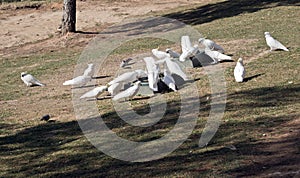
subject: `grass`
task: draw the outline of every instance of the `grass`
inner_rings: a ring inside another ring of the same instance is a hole
[[[210,92],[207,77],[200,75],[203,69],[192,69],[192,75],[201,79],[196,82],[201,97],[200,112],[197,125],[187,141],[171,154],[162,159],[141,163],[131,163],[117,160],[105,155],[90,144],[81,131],[76,121],[64,121],[52,123],[27,124],[25,129],[19,119],[12,116],[15,111],[2,111],[0,125],[1,129],[0,146],[1,166],[0,177],[13,177],[36,176],[50,177],[75,176],[98,177],[106,176],[111,177],[200,177],[230,177],[245,176],[266,177],[275,172],[285,173],[291,176],[297,176],[291,172],[299,171],[299,115],[300,105],[298,100],[300,92],[299,62],[300,54],[299,41],[295,40],[300,28],[298,18],[299,6],[273,6],[252,12],[247,12],[192,25],[203,34],[210,38],[223,43],[234,58],[241,56],[245,58],[248,81],[244,83],[235,83],[232,76],[234,63],[217,64],[224,66],[227,86],[227,97],[226,110],[220,127],[217,133],[206,148],[198,148],[198,142],[210,111]],[[53,75],[60,75],[54,71],[74,66],[79,53],[54,52],[6,59],[1,59],[1,92],[0,96],[2,101],[15,99],[24,97],[25,93],[19,89],[21,84],[18,74],[25,69],[38,77],[49,77]],[[113,129],[118,135],[130,140],[145,141],[160,138],[172,129],[177,120],[179,99],[170,92],[168,96],[168,111],[164,118],[152,127],[146,128],[139,128],[128,125],[118,117],[108,100],[97,101],[99,111],[109,128]],[[114,55],[128,55],[155,47],[159,44],[168,45],[173,45],[167,41],[152,40],[147,44],[143,41],[135,41],[116,49]],[[269,49],[265,45],[263,31],[271,31],[274,36],[290,48],[290,52],[277,51],[260,56],[258,54]],[[148,106],[141,101],[131,101],[137,112],[148,113]],[[236,151],[228,149],[231,144],[237,147]],[[16,131],[10,131],[16,127],[21,128]],[[217,3],[212,5],[219,7]]]

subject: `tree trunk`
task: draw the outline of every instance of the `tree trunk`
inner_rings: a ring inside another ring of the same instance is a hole
[[[64,0],[63,12],[62,27],[62,34],[65,34],[69,32],[75,32],[76,30],[76,0]]]

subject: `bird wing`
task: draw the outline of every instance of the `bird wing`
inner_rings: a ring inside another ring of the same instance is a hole
[[[182,36],[181,39],[181,43],[182,53],[184,53],[191,50],[192,48],[192,44],[190,40],[189,36]]]
[[[178,64],[174,62],[167,58],[166,60],[166,64],[168,69],[172,74],[176,74],[178,75],[185,80],[187,80],[187,76],[186,75],[182,70]]]
[[[123,84],[124,83],[116,83],[112,84],[109,88],[108,86],[108,91],[112,97],[113,96],[114,96],[121,91]]]
[[[213,41],[213,46],[212,50],[219,51],[220,53],[224,53],[225,51],[222,47],[214,42]]]
[[[138,86],[136,85],[131,86],[133,87],[128,88],[128,89],[121,92],[115,95],[113,98],[114,101],[124,98],[131,97],[135,94],[137,89],[138,89]]]
[[[152,49],[152,54],[159,59],[163,59],[167,57],[169,57],[171,56],[167,53],[166,52],[160,51],[157,49]]]
[[[30,74],[27,74],[24,78],[25,82],[26,80],[27,82],[35,85],[44,86],[44,84],[43,84],[38,80]]]
[[[84,84],[91,80],[91,77],[89,76],[79,76],[75,78],[64,82],[63,85],[77,85]]]
[[[205,53],[211,57],[212,58],[218,61],[227,60],[231,60],[231,57],[221,53],[218,51],[213,51],[209,49],[205,49]]]
[[[166,71],[164,73],[164,78],[161,80],[168,86],[170,86],[168,87],[174,91],[176,91],[176,86],[174,78]]]
[[[98,87],[97,87],[87,92],[83,95],[80,97],[80,99],[85,98],[94,97],[100,94],[105,90],[108,88],[105,86],[100,86]]]
[[[130,72],[127,72],[122,74],[107,84],[111,85],[115,83],[126,82],[131,82],[137,79],[137,73],[134,71]]]
[[[267,43],[271,48],[280,49],[287,51],[289,51],[284,45],[272,37],[271,36],[266,38],[267,42]]]

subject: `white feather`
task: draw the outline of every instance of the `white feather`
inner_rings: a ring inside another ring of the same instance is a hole
[[[207,48],[205,49],[205,53],[211,57],[215,62],[219,62],[225,60],[231,60],[231,57],[221,53],[218,51],[213,51]]]
[[[139,89],[140,83],[140,81],[137,81],[134,85],[127,89],[121,92],[114,96],[112,100],[116,101],[121,99],[124,98],[133,98],[137,93]]]
[[[63,85],[83,85],[90,81],[91,80],[91,76],[87,76],[81,75],[83,76],[79,76],[75,78],[64,82]]]
[[[158,87],[157,84],[158,82],[160,69],[158,64],[155,62],[154,58],[150,57],[145,57],[144,60],[146,64],[146,66],[148,73],[148,78],[149,88],[153,90],[154,91],[158,91]]]
[[[178,75],[185,80],[188,80],[186,74],[185,74],[177,63],[172,61],[171,60],[170,58],[166,58],[165,62],[166,62],[167,67],[171,74],[175,74]]]
[[[30,74],[25,73],[27,72],[22,72],[21,75],[21,80],[28,86],[38,85],[39,86],[44,86],[46,85],[42,83]]]
[[[169,71],[166,69],[164,69],[164,76],[162,80],[168,87],[174,91],[177,91],[176,88],[175,80],[174,79],[171,75]]]
[[[215,51],[219,51],[220,53],[224,53],[225,51],[222,47],[213,41],[209,39],[201,38],[197,41],[203,45],[204,45],[205,48]]]
[[[83,74],[83,76],[92,76],[92,72],[93,70],[94,64],[88,64],[88,66],[85,70]]]
[[[155,57],[159,59],[163,59],[171,56],[170,55],[170,54],[167,53],[163,51],[159,51],[158,49],[152,49],[152,53]]]
[[[127,83],[137,80],[138,78],[137,72],[133,71],[131,72],[127,72],[120,75],[110,82],[107,84],[111,85],[115,83],[119,83],[122,82]]]
[[[189,36],[182,36],[181,39],[181,43],[182,53],[179,58],[179,60],[183,62],[190,57],[194,56],[198,50],[198,46],[196,45],[194,46],[193,47],[191,42]]]
[[[123,83],[116,83],[112,84],[112,85],[107,88],[109,89],[107,89],[111,96],[114,96],[120,92],[123,86]]]
[[[281,49],[285,51],[289,51],[285,46],[271,36],[269,32],[265,32],[265,36],[267,45],[270,47],[270,51],[276,50],[277,49]]]
[[[236,65],[234,69],[234,73],[235,81],[238,82],[243,82],[246,72],[246,71],[243,65],[243,61],[242,58],[238,58],[240,59],[238,60]]]
[[[101,86],[97,87],[87,92],[80,97],[80,99],[85,98],[96,97],[106,90],[107,88],[107,86]]]

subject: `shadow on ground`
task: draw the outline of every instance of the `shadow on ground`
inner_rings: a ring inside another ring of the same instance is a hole
[[[251,13],[259,11],[259,10],[271,8],[279,6],[300,6],[299,0],[255,0],[251,1],[245,0],[230,0],[226,1],[202,6],[196,8],[181,12],[177,12],[165,15],[164,17],[175,19],[187,24],[192,25],[197,25],[210,22],[218,19],[236,16],[243,13]]]
[[[54,177],[71,176],[95,176],[99,177],[106,176],[157,176],[174,175],[178,173],[193,175],[258,176],[271,174],[277,171],[293,175],[299,168],[299,147],[300,142],[299,131],[300,125],[296,125],[286,128],[288,124],[300,116],[296,113],[283,113],[275,115],[259,115],[252,120],[243,120],[223,123],[213,139],[206,148],[198,148],[198,143],[205,120],[200,119],[207,117],[210,110],[210,103],[205,95],[201,99],[200,118],[196,130],[185,143],[169,156],[159,160],[142,163],[130,163],[114,159],[105,155],[90,144],[83,135],[77,121],[63,123],[59,122],[51,123],[46,123],[25,129],[13,135],[0,137],[0,152],[2,169],[1,176],[8,177],[41,175]],[[293,86],[262,88],[228,94],[227,112],[247,112],[254,115],[257,110],[271,107],[290,106],[298,102],[300,88],[298,84]],[[167,104],[172,107],[168,112],[172,115],[163,119],[150,128],[143,128],[127,127],[121,135],[129,138],[133,135],[144,136],[141,142],[157,138],[156,131],[173,127],[176,122],[176,111],[180,104],[175,102]],[[123,128],[127,124],[117,119],[117,113],[107,113],[102,117],[110,129]],[[258,138],[251,133],[272,135],[278,128],[288,130],[285,137],[277,139]],[[148,112],[147,106],[140,106],[138,113]],[[230,150],[224,146],[232,143],[238,150]],[[9,125],[1,125],[1,129],[9,129]],[[249,107],[253,112],[249,112]]]

